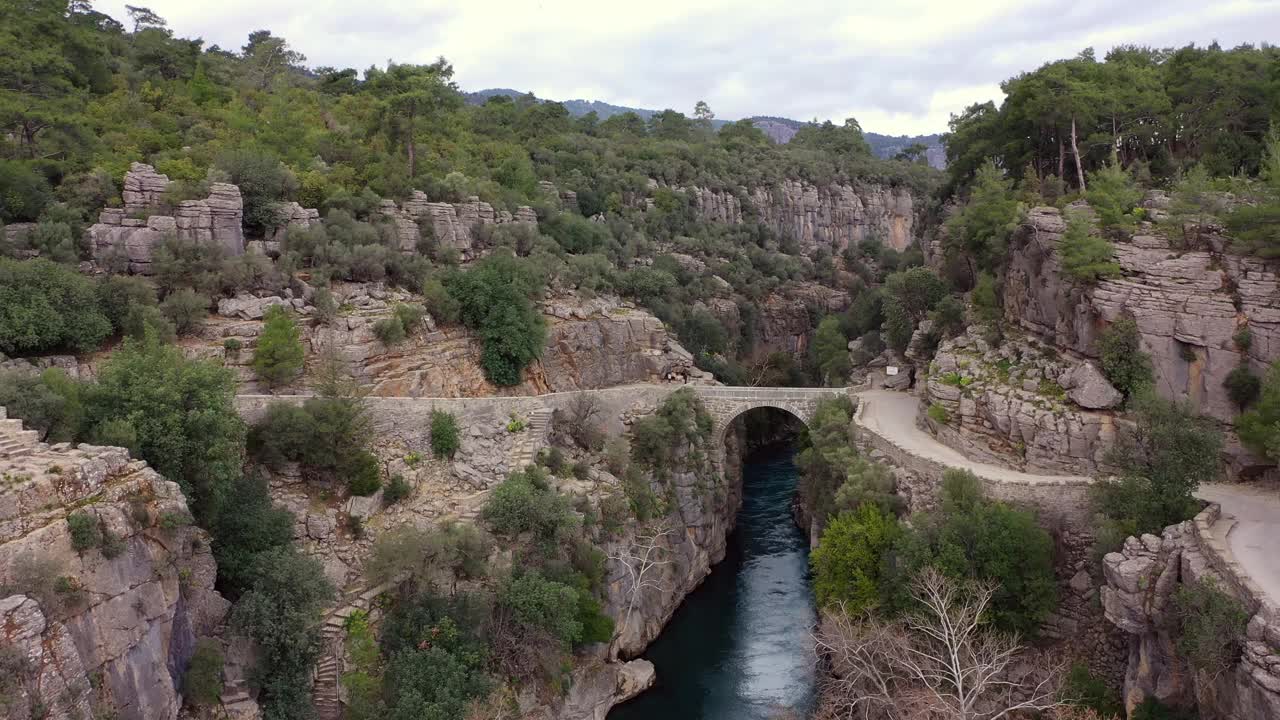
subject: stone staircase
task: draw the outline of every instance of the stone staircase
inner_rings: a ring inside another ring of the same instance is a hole
[[[25,429],[21,419],[9,419],[5,408],[0,405],[0,461],[10,461],[0,463],[0,469],[9,469],[5,466],[16,466],[20,464],[19,458],[29,457],[34,453],[47,447],[39,442],[39,432]]]
[[[321,628],[322,640],[322,653],[316,665],[313,676],[312,700],[317,720],[339,720],[343,716],[340,689],[343,657],[345,653],[345,625],[347,618],[357,611],[368,611],[376,598],[392,589],[400,582],[399,578],[378,586],[350,591],[344,594],[344,601],[326,615]]]
[[[541,408],[531,413],[525,428],[520,434],[510,452],[509,459],[509,466],[512,471],[521,470],[527,466],[535,463],[537,453],[545,443],[553,412],[552,408]]]

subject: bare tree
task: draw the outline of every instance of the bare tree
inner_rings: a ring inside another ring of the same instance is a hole
[[[662,592],[666,589],[658,579],[652,576],[654,569],[671,563],[667,556],[667,549],[662,540],[674,532],[670,526],[663,522],[650,529],[637,534],[634,541],[607,557],[622,565],[628,574],[630,586],[625,614],[621,621],[624,626],[629,622],[631,615],[647,588]]]
[[[604,442],[604,434],[600,427],[600,419],[603,412],[600,402],[596,396],[586,392],[573,395],[563,410],[557,409],[552,415],[557,430],[563,429],[573,443],[585,450],[598,450]]]
[[[829,664],[830,676],[820,717],[902,720],[1000,720],[1020,713],[1045,711],[1063,705],[1059,690],[1064,673],[1063,663],[1050,655],[1027,652],[1015,636],[991,630],[981,621],[995,589],[989,584],[966,585],[950,580],[934,570],[925,570],[912,585],[912,595],[920,609],[895,622],[885,622],[869,617],[851,617],[841,609],[827,614],[816,636],[820,656]]]

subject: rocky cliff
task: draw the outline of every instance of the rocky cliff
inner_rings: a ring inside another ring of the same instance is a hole
[[[1129,636],[1129,659],[1125,679],[1125,706],[1129,710],[1150,696],[1169,706],[1198,707],[1201,716],[1234,720],[1258,720],[1280,717],[1280,621],[1261,595],[1238,570],[1225,541],[1231,522],[1222,517],[1218,505],[1211,505],[1194,519],[1166,528],[1160,536],[1129,537],[1121,551],[1108,554],[1103,561],[1106,583],[1101,592],[1107,618]],[[1197,670],[1180,654],[1173,624],[1173,596],[1180,586],[1205,580],[1210,579],[1217,588],[1239,599],[1251,616],[1241,642],[1243,654],[1230,667]]]
[[[178,486],[119,448],[43,444],[0,409],[0,652],[7,675],[0,679],[0,704],[12,718],[66,720],[108,716],[131,720],[174,720],[181,706],[180,683],[197,638],[215,635],[229,606],[212,588],[216,572],[206,533],[190,524],[186,502]],[[229,679],[227,698],[233,712],[253,712],[257,708],[244,692],[242,676]]]
[[[844,247],[875,236],[896,250],[903,250],[915,242],[916,208],[911,192],[907,188],[875,185],[816,184],[788,179],[775,186],[767,187],[741,188],[736,191],[686,188],[699,215],[708,222],[739,224],[753,220],[760,222],[782,236],[795,239],[806,254],[811,254],[819,248],[826,248],[837,254]]]
[[[156,172],[152,166],[134,162],[124,178],[123,208],[107,208],[100,213],[99,221],[88,229],[89,244],[94,260],[105,266],[140,274],[150,274],[153,249],[169,234],[195,243],[220,245],[229,255],[241,255],[246,247],[242,228],[243,205],[239,187],[226,183],[212,183],[207,199],[182,201],[170,214],[166,214],[169,177]]]
[[[519,386],[498,388],[487,381],[480,366],[481,344],[461,326],[439,327],[429,318],[403,342],[388,348],[373,334],[374,323],[390,316],[395,305],[421,300],[410,293],[369,285],[335,283],[333,289],[338,302],[348,309],[329,325],[301,323],[309,358],[316,362],[326,348],[334,347],[360,381],[366,384],[375,396],[466,397],[497,395],[526,395],[607,387],[632,383],[704,376],[693,364],[692,356],[669,334],[661,321],[634,305],[609,298],[583,299],[569,295],[543,301],[542,307],[549,329],[542,357],[527,369]],[[220,301],[218,318],[211,318],[201,330],[199,340],[185,342],[188,354],[220,358],[236,371],[249,391],[257,388],[250,364],[266,307],[276,304],[288,305],[304,317],[314,314],[314,308],[300,297],[253,297],[245,295]],[[240,350],[226,350],[227,339],[240,341]]]
[[[1106,470],[1105,455],[1115,441],[1117,427],[1123,423],[1110,409],[1119,407],[1123,399],[1091,361],[1076,362],[1037,342],[1007,335],[1000,347],[990,347],[976,330],[942,343],[930,365],[922,394],[927,405],[939,409],[930,412],[924,420],[939,440],[977,460],[999,464],[1034,473],[1070,475],[1091,474]]]
[[[1141,334],[1142,348],[1152,356],[1158,392],[1167,397],[1188,399],[1206,414],[1229,423],[1237,412],[1222,383],[1230,371],[1244,363],[1260,374],[1280,356],[1280,291],[1275,263],[1216,251],[1225,244],[1220,237],[1207,240],[1209,250],[1177,251],[1148,224],[1128,241],[1115,243],[1115,257],[1124,274],[1089,287],[1073,284],[1062,276],[1057,248],[1066,227],[1061,212],[1053,208],[1033,208],[1011,241],[1004,300],[1006,319],[1070,352],[1096,358],[1098,337],[1107,326],[1121,316],[1133,316]],[[1242,344],[1234,338],[1246,328],[1252,341]]]

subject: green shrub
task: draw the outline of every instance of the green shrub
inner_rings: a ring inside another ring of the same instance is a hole
[[[133,305],[129,309],[121,324],[121,331],[125,336],[137,341],[146,341],[148,337],[152,337],[161,344],[172,343],[176,338],[177,332],[172,322],[164,316],[159,307],[152,305]]]
[[[947,424],[949,421],[949,415],[945,407],[933,402],[929,407],[926,414],[930,419],[939,424]]]
[[[396,317],[392,317],[379,320],[375,322],[372,328],[374,334],[383,345],[390,347],[398,344],[407,338],[407,333],[400,319]]]
[[[638,521],[643,522],[665,514],[665,506],[654,490],[648,479],[638,467],[630,466],[625,474],[622,485],[624,493],[629,503],[631,512]]]
[[[944,474],[940,506],[935,512],[913,518],[912,525],[897,544],[898,568],[908,577],[923,568],[932,566],[950,577],[988,581],[996,586],[989,610],[991,623],[999,629],[1024,635],[1034,635],[1039,625],[1057,605],[1057,590],[1053,562],[1053,543],[1048,533],[1038,525],[1033,514],[985,498],[980,480],[970,472],[951,469]],[[888,602],[900,603],[902,592],[888,592]]]
[[[574,525],[575,519],[568,500],[550,488],[541,469],[533,465],[521,471],[513,472],[491,493],[480,515],[497,534],[514,537],[524,533],[531,533],[544,542],[553,543],[562,537],[565,532]]]
[[[1118,693],[1107,685],[1105,681],[1093,674],[1085,664],[1078,662],[1072,664],[1065,681],[1063,697],[1073,705],[1094,710],[1102,718],[1115,718],[1123,715],[1124,709]]]
[[[352,455],[345,463],[341,471],[345,476],[348,490],[353,496],[368,496],[376,492],[381,486],[381,473],[377,458],[371,453],[366,450],[361,450]]]
[[[526,428],[526,423],[524,419],[520,417],[514,411],[510,414],[506,429],[508,433],[516,433],[523,432]]]
[[[539,453],[538,462],[549,470],[553,475],[560,476],[563,474],[566,468],[566,460],[563,452],[558,446],[545,449]]]
[[[310,302],[314,309],[313,316],[318,322],[327,325],[331,324],[338,316],[339,306],[331,291],[326,286],[314,289]]]
[[[1197,713],[1192,710],[1186,709],[1169,707],[1163,704],[1153,697],[1147,697],[1135,707],[1129,720],[1199,720]]]
[[[100,551],[105,558],[110,559],[114,559],[123,553],[126,548],[124,540],[113,532],[103,523],[100,528],[101,534]]]
[[[1199,507],[1192,494],[1201,483],[1211,481],[1219,472],[1222,437],[1214,420],[1197,414],[1189,404],[1164,400],[1147,391],[1135,397],[1134,432],[1119,438],[1106,459],[1119,470],[1118,477],[1097,480],[1091,490],[1095,508],[1114,524],[1117,531],[1129,534],[1158,533],[1166,526],[1190,518]]]
[[[820,542],[810,555],[810,562],[814,576],[814,591],[819,604],[826,607],[841,602],[848,613],[855,614],[875,608],[886,589],[884,579],[889,567],[886,556],[901,533],[896,519],[871,504],[863,504],[852,512],[842,513],[831,520],[822,533]]]
[[[1233,342],[1238,350],[1243,353],[1247,353],[1250,349],[1252,345],[1252,333],[1250,328],[1246,326],[1241,328],[1232,336]]]
[[[1177,646],[1180,652],[1195,668],[1215,676],[1226,671],[1234,665],[1240,656],[1249,614],[1238,600],[1219,589],[1210,578],[1202,578],[1198,583],[1180,585],[1174,597],[1174,614],[1178,627]]]
[[[131,276],[111,275],[102,279],[98,284],[96,290],[100,308],[117,331],[122,331],[124,318],[134,306],[154,307],[157,303],[155,290],[148,282],[139,277]]]
[[[431,414],[430,440],[433,454],[439,459],[451,459],[460,447],[460,429],[456,417],[451,413],[434,409]]]
[[[1247,365],[1241,365],[1234,368],[1223,381],[1223,386],[1232,402],[1242,411],[1254,403],[1260,396],[1262,389],[1262,380],[1251,371]]]
[[[395,475],[389,480],[384,489],[383,500],[385,504],[392,505],[409,496],[412,491],[412,486],[400,475]]]
[[[224,350],[229,353],[238,353],[243,347],[242,341],[236,338],[226,338],[223,343]]]
[[[21,262],[0,258],[0,352],[9,354],[32,353],[66,350],[85,352],[95,351],[112,332],[112,324],[101,308],[94,283],[73,269],[42,259],[29,260]]]
[[[450,296],[458,303],[462,323],[477,333],[483,345],[481,364],[488,379],[497,386],[519,385],[525,367],[541,355],[546,336],[545,320],[530,299],[542,289],[543,282],[526,262],[507,254],[495,253],[474,264],[470,270],[449,275],[444,282]]]
[[[497,600],[503,606],[510,609],[516,620],[526,625],[544,630],[566,646],[581,642],[583,638],[583,626],[579,616],[579,591],[568,585],[544,578],[538,571],[529,571],[510,577],[499,590]]]
[[[1098,340],[1098,347],[1102,371],[1109,381],[1119,390],[1127,396],[1131,396],[1142,388],[1151,384],[1154,379],[1150,357],[1141,349],[1140,336],[1135,320],[1131,317],[1125,316],[1117,319],[1103,331]]]
[[[66,518],[73,549],[82,553],[88,550],[100,546],[102,539],[99,519],[85,512],[77,512],[70,515]]]
[[[300,337],[300,332],[291,313],[282,306],[276,305],[267,309],[264,318],[265,322],[254,351],[252,366],[256,375],[270,386],[275,387],[288,382],[297,376],[302,370],[305,360],[305,353]]]
[[[12,160],[0,160],[0,222],[6,223],[35,221],[54,199],[49,183],[43,175],[37,171],[34,165]]]
[[[198,518],[207,519],[214,517],[228,498],[228,489],[243,472],[244,426],[232,403],[236,381],[230,371],[211,362],[186,359],[176,347],[125,341],[99,369],[97,382],[85,388],[84,399],[86,435],[93,437],[112,424],[128,423],[136,439],[131,448],[169,479],[179,483]]]
[[[215,639],[203,638],[197,641],[194,653],[183,676],[182,685],[183,700],[188,704],[197,707],[210,707],[219,702],[223,689],[222,674],[224,659],[219,643]]]
[[[199,330],[208,314],[209,300],[190,288],[182,288],[168,295],[159,307],[165,318],[171,322],[177,334],[182,335],[189,335]]]
[[[317,560],[302,555],[290,547],[278,547],[259,553],[251,573],[251,584],[232,609],[231,625],[257,643],[257,660],[254,673],[262,693],[258,699],[266,718],[297,718],[310,710],[309,700],[312,668],[319,654],[322,641],[318,619],[323,609],[333,599],[334,591]]]
[[[426,310],[438,324],[452,324],[458,321],[461,310],[459,304],[449,293],[442,282],[437,278],[430,278],[424,282],[422,290]]]

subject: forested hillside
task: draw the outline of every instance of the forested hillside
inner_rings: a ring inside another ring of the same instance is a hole
[[[869,627],[894,644],[913,633],[910,597],[980,580],[992,623],[965,609],[1009,664],[1017,633],[1079,656],[1095,671],[1166,688],[1143,652],[1173,648],[1168,627],[1130,622],[1134,654],[1117,653],[1104,632],[1096,565],[1198,512],[1193,490],[1222,472],[1261,478],[1280,460],[1280,139],[1280,51],[1273,47],[1117,48],[1100,60],[1089,51],[1007,80],[1004,102],[971,105],[942,137],[869,139],[856,119],[804,124],[763,117],[795,134],[778,144],[750,119],[721,124],[703,104],[692,112],[608,112],[497,92],[467,101],[448,62],[329,68],[267,30],[249,30],[239,49],[178,37],[145,7],[112,19],[81,0],[0,0],[0,409],[0,708],[27,718],[149,720],[249,706],[268,720],[533,717],[583,720],[644,689],[635,660],[724,552],[743,490],[738,463],[746,423],[726,429],[687,385],[832,386],[841,397],[820,402],[799,442],[799,510],[810,539],[816,595],[838,643]],[[1019,483],[1007,505],[981,477],[951,470],[930,481],[903,448],[871,453],[846,390],[877,386],[907,393],[902,428],[1008,470],[1100,478]],[[1203,639],[1243,636],[1235,608],[1204,591],[1227,620],[1181,620]],[[1205,677],[1179,680],[1185,706],[1215,663],[1240,663],[1240,647],[1196,649]],[[151,691],[113,669],[133,652],[170,677]],[[856,706],[878,679],[854,672],[842,700]],[[912,707],[921,687],[895,675],[891,700]],[[1044,516],[1069,496],[1071,528]],[[1084,672],[1083,683],[1102,697],[1107,685]],[[946,172],[929,166],[941,143]]]

